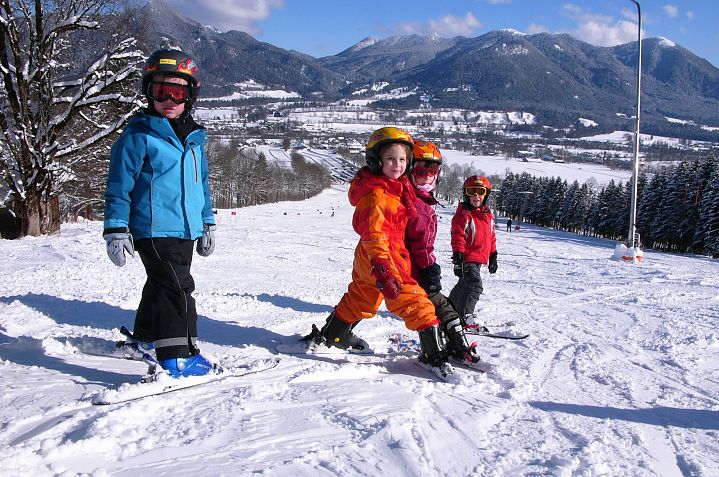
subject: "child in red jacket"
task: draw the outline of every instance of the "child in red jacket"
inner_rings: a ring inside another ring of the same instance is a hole
[[[489,274],[494,274],[497,270],[497,260],[496,239],[494,217],[486,203],[491,189],[489,181],[484,176],[471,176],[463,183],[463,201],[459,204],[451,224],[451,244],[453,252],[454,274],[460,278],[448,297],[454,305],[458,313],[464,317],[467,325],[477,324],[474,310],[479,297],[483,291],[480,269],[482,264],[488,265]]]

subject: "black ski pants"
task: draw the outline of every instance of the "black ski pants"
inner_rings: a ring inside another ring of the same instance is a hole
[[[467,314],[472,314],[483,290],[483,286],[480,273],[481,264],[474,262],[464,262],[462,265],[462,273],[457,283],[452,290],[449,296],[449,300],[454,304],[458,313],[463,316]]]
[[[194,241],[174,238],[147,238],[135,240],[135,248],[139,254],[147,274],[147,280],[144,286],[140,303],[137,310],[133,333],[137,338],[153,342],[158,360],[190,356],[198,353],[195,346],[197,337],[197,316],[194,299],[191,295],[195,288],[194,280],[190,272],[194,246]]]

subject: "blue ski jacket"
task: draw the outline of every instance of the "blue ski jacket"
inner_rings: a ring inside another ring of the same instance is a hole
[[[105,200],[104,229],[128,227],[134,238],[169,237],[194,240],[203,234],[203,224],[215,224],[208,180],[208,168],[204,147],[207,137],[205,129],[193,130],[182,144],[167,119],[141,112],[132,117],[111,150]]]

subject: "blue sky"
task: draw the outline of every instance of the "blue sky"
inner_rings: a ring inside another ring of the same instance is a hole
[[[510,28],[529,33],[545,32],[570,34],[591,44],[609,46],[636,40],[636,5],[629,0],[566,1],[548,0],[359,0],[166,0],[181,13],[201,23],[225,30],[235,29],[247,32],[257,39],[285,49],[292,49],[317,57],[336,54],[369,36],[379,38],[400,34],[438,34],[444,37],[460,36],[475,37],[496,29]],[[660,36],[668,38],[719,67],[719,5],[716,0],[687,0],[675,1],[641,0],[643,36]]]

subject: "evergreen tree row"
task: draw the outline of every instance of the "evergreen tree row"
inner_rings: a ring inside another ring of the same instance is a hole
[[[719,161],[712,154],[706,158],[685,160],[676,165],[649,172],[640,172],[638,184],[637,231],[641,234],[641,246],[668,252],[686,252],[708,255],[719,259]],[[516,220],[567,231],[617,240],[627,240],[631,203],[631,181],[615,183],[614,179],[600,189],[593,180],[580,185],[577,180],[571,184],[559,178],[547,178],[509,172],[495,190],[494,204],[498,213]]]

